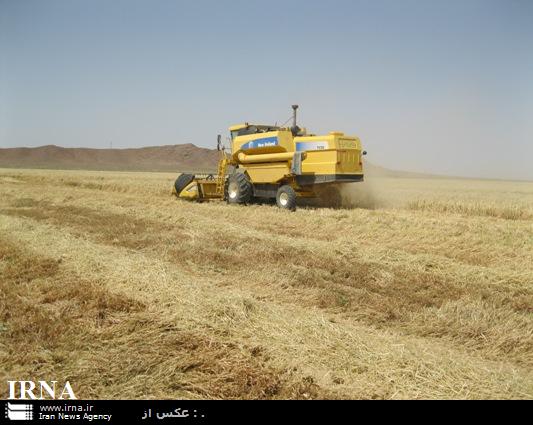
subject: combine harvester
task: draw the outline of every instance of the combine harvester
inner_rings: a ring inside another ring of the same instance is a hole
[[[340,132],[331,132],[327,135],[319,136],[308,133],[296,125],[297,105],[293,105],[292,128],[269,125],[257,125],[246,123],[230,127],[232,148],[232,154],[227,154],[221,144],[221,138],[219,134],[217,149],[221,151],[217,176],[210,175],[198,178],[191,174],[181,174],[175,182],[174,191],[179,198],[200,201],[215,199],[223,199],[230,204],[246,204],[267,199],[275,199],[281,209],[295,210],[298,198],[319,198],[330,200],[332,207],[339,203],[340,195],[338,184],[364,181],[362,157],[366,152],[362,150],[359,138],[345,135]]]

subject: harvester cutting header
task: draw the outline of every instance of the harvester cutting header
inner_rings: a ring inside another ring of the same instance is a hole
[[[281,208],[292,210],[296,208],[297,198],[315,198],[321,196],[328,197],[338,190],[338,183],[363,182],[363,171],[362,156],[367,153],[362,150],[359,138],[335,132],[319,136],[307,133],[305,129],[297,126],[297,113],[298,105],[293,105],[292,127],[283,127],[245,123],[230,127],[231,139],[231,155],[221,145],[221,136],[218,137],[218,149],[222,152],[217,175],[198,178],[190,174],[181,174],[175,182],[175,192],[178,197],[201,201],[211,199],[223,199],[232,204],[247,204],[260,199],[276,199],[277,205]]]

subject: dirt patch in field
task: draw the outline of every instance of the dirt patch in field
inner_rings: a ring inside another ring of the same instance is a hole
[[[48,379],[59,376],[70,381],[77,396],[84,398],[141,398],[149,395],[155,398],[196,397],[219,398],[330,398],[336,395],[323,391],[311,378],[303,378],[294,371],[278,370],[268,365],[268,354],[262,347],[241,345],[210,339],[204,329],[195,333],[150,312],[145,304],[135,299],[109,292],[101,282],[87,280],[62,268],[61,260],[35,255],[8,239],[2,238],[0,242],[0,269],[2,273],[0,305],[0,359],[3,365],[0,379]]]
[[[493,359],[504,355],[521,363],[533,363],[529,355],[533,350],[533,332],[530,332],[533,295],[532,291],[503,286],[497,288],[465,283],[429,265],[425,269],[404,265],[391,266],[359,259],[356,254],[347,256],[340,252],[319,253],[305,246],[271,245],[257,238],[232,238],[219,232],[202,241],[186,241],[179,251],[169,251],[173,263],[188,265],[190,270],[229,276],[221,281],[229,285],[239,284],[259,293],[272,293],[272,299],[318,307],[351,320],[357,320],[378,328],[393,328],[407,334],[437,338],[445,338]],[[451,305],[460,305],[460,311],[451,310]]]
[[[24,217],[39,221],[43,221],[56,225],[69,227],[73,234],[82,237],[89,234],[99,241],[138,250],[154,246],[158,243],[158,235],[171,231],[175,233],[179,230],[179,226],[169,226],[162,223],[148,220],[140,220],[124,214],[115,214],[107,211],[101,212],[85,207],[56,205],[45,201],[37,201],[30,198],[23,198],[13,202],[13,208],[0,209],[0,213],[12,216]]]

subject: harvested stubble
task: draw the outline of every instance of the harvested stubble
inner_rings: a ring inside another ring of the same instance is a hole
[[[98,398],[532,398],[533,394],[533,183],[404,179],[373,179],[373,196],[364,198],[367,209],[300,208],[294,215],[270,206],[231,207],[220,203],[197,204],[178,201],[169,196],[172,174],[2,170],[0,177],[0,267],[2,291],[0,301],[0,357],[3,379],[69,379],[79,397]]]

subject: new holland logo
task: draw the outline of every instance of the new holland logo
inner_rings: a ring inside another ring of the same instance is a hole
[[[276,137],[266,137],[268,138],[263,138],[254,140],[247,143],[241,146],[241,150],[246,150],[260,148],[276,146],[278,145],[278,138]]]
[[[30,404],[14,404],[7,401],[5,408],[5,415],[6,419],[15,420],[33,420],[33,406]]]

